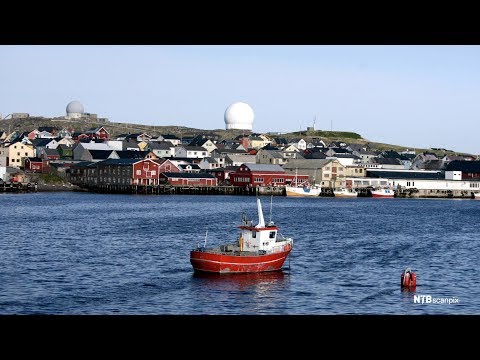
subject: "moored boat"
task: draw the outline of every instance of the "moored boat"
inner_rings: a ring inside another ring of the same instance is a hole
[[[395,194],[394,195],[394,190],[393,190],[389,188],[378,188],[376,189],[371,191],[372,195],[372,197],[387,198],[393,198]]]
[[[477,200],[480,200],[480,192],[476,192],[475,191],[474,196],[473,198]]]
[[[271,221],[265,224],[260,199],[257,197],[258,219],[258,223],[254,226],[252,220],[247,220],[246,215],[242,216],[242,225],[238,226],[241,229],[239,238],[235,242],[223,244],[219,246],[210,248],[206,248],[206,238],[204,246],[198,246],[190,252],[190,261],[195,271],[217,273],[253,273],[280,270],[293,247],[293,239],[289,237],[285,237],[279,233],[278,227]]]
[[[338,189],[334,189],[334,196],[337,197],[357,197],[358,195],[357,191],[355,189],[349,188],[336,188]]]
[[[303,186],[297,186],[299,187],[291,186],[287,186],[285,187],[287,196],[319,196],[321,191],[321,188],[313,186],[307,185]]]

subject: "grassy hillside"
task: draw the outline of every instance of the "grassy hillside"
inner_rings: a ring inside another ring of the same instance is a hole
[[[110,133],[110,137],[115,137],[121,134],[128,133],[136,133],[145,132],[151,135],[168,134],[173,134],[179,137],[194,136],[200,134],[214,134],[219,136],[223,139],[231,139],[243,134],[250,134],[250,131],[238,130],[229,130],[219,129],[209,130],[192,128],[181,126],[161,126],[145,125],[130,123],[125,123],[94,121],[54,119],[39,117],[32,117],[25,119],[12,119],[0,120],[0,131],[4,131],[8,133],[15,131],[31,131],[42,126],[51,126],[59,128],[68,128],[74,131],[85,131],[90,128],[101,126],[105,126]],[[276,136],[282,137],[288,140],[294,138],[302,137],[308,142],[322,140],[326,143],[333,141],[341,141],[349,143],[369,144],[370,147],[377,150],[390,150],[402,151],[406,149],[414,149],[410,146],[386,144],[373,142],[363,138],[360,134],[353,132],[329,131],[319,131],[304,131],[281,134]],[[415,148],[417,154],[423,151],[430,150],[425,148]],[[446,151],[447,154],[455,153],[452,151]]]

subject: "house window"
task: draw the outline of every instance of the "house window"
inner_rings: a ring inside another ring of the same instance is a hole
[[[256,238],[256,231],[253,231],[252,234],[252,238]]]
[[[325,167],[325,171],[329,171],[330,169],[330,167]]]
[[[136,170],[136,175],[141,175],[142,171],[141,173],[141,170]]]
[[[329,176],[330,178],[330,174],[324,174],[324,177],[328,178]]]
[[[29,153],[25,152],[25,156],[28,156],[28,154]]]

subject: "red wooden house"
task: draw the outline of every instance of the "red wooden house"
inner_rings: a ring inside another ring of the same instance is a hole
[[[308,175],[301,175],[287,174],[283,168],[279,165],[263,164],[242,164],[236,172],[230,173],[230,183],[235,186],[250,186],[254,187],[259,186],[284,186],[292,181],[297,176],[298,181],[308,181]]]
[[[156,162],[159,163],[159,173],[168,172],[180,172],[181,170],[173,163],[168,159],[157,159]]]
[[[218,184],[230,184],[230,174],[235,172],[238,170],[239,166],[228,166],[224,168],[219,168],[215,169],[207,170],[207,172],[213,174],[217,179]]]
[[[149,159],[144,159],[139,161],[138,161],[133,164],[132,185],[157,185],[159,178],[159,165],[156,161]]]
[[[43,164],[44,164],[43,160],[37,157],[29,157],[25,158],[25,171],[36,173],[42,173],[43,171]]]
[[[217,179],[212,174],[206,173],[195,173],[173,172],[164,172],[160,174],[160,183],[167,183],[167,182],[171,185],[197,186],[217,186]]]
[[[108,140],[109,138],[109,134],[107,130],[102,126],[103,127],[93,128],[92,128],[86,131],[85,134],[91,139],[95,139]]]

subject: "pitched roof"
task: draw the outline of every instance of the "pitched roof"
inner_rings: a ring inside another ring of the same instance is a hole
[[[147,146],[153,150],[170,150],[173,146],[174,145],[170,142],[160,141],[161,142],[154,141],[156,142],[149,142]]]
[[[173,140],[180,140],[176,135],[168,134],[163,134],[158,137],[162,136],[161,137],[164,139]]]
[[[221,154],[246,154],[247,152],[246,150],[238,149],[233,149],[223,148],[225,149],[219,149],[213,151],[216,152],[218,151]]]
[[[376,178],[402,179],[444,179],[444,174],[440,171],[436,172],[414,171],[409,171],[401,172],[384,170],[375,170],[366,168],[367,177]]]
[[[350,158],[357,159],[362,159],[359,156],[351,154],[352,153],[337,153],[332,157],[341,158],[345,158],[352,159]]]
[[[59,155],[58,150],[56,149],[52,149],[46,148],[42,151],[48,155]]]
[[[127,150],[119,151],[121,150],[116,150],[116,152],[119,157],[119,158],[124,159],[128,158],[129,159],[144,159],[145,157],[149,152],[150,151],[137,151]]]
[[[106,127],[101,126],[96,128],[91,128],[86,131],[85,134],[94,134],[101,130],[102,128],[106,131],[109,132],[104,128]]]
[[[57,140],[53,139],[47,139],[41,138],[38,138],[31,140],[32,144],[36,147],[43,147],[49,144],[50,142],[55,141]]]
[[[73,167],[93,167],[97,165],[97,163],[96,162],[86,161],[81,161],[73,165],[71,166]],[[100,161],[99,163],[101,163]]]
[[[254,164],[248,163],[243,165],[247,166],[246,167],[252,171],[260,171],[279,172],[285,172],[283,168],[279,165],[275,164]]]
[[[228,157],[232,162],[249,163],[255,163],[256,159],[256,157],[255,155],[243,154],[229,154],[225,156]]]
[[[398,152],[391,150],[386,150],[381,153],[380,156],[384,158],[393,158],[397,159],[400,158],[400,154]]]
[[[348,149],[344,148],[331,148],[330,150],[334,151],[337,154],[341,154],[350,153],[350,151]]]
[[[327,157],[323,152],[319,151],[313,151],[315,152],[304,153],[303,157],[306,159],[324,159]]]
[[[188,151],[204,151],[202,152],[208,151],[204,148],[199,146],[197,146],[182,145],[180,146],[184,148]]]
[[[31,162],[42,162],[44,161],[40,158],[36,157],[27,157],[27,159]]]
[[[272,157],[272,158],[276,158],[283,159],[283,157],[280,151],[276,150],[268,150],[262,149],[261,152],[262,154],[265,153]]]
[[[295,170],[295,168],[302,169],[316,169],[321,168],[330,162],[334,160],[332,159],[290,159],[283,167],[284,169]]]
[[[98,166],[116,165],[123,166],[129,166],[141,160],[136,159],[113,159],[109,158],[104,160],[94,163],[96,162],[92,163]]]
[[[398,159],[394,158],[389,158],[377,157],[377,158],[370,159],[374,161],[372,163],[378,164],[389,165],[402,165]]]
[[[111,147],[104,143],[103,142],[99,143],[93,142],[88,142],[82,143],[84,142],[79,142],[77,146],[81,146],[86,149],[91,150],[113,150]]]
[[[480,172],[480,161],[463,161],[453,160],[455,161],[452,161],[446,166],[445,170],[448,171],[458,171],[476,173]]]
[[[111,154],[114,150],[88,150],[91,155],[93,159],[107,159]]]
[[[441,170],[445,168],[446,164],[443,160],[428,160],[423,163],[421,167],[422,168],[426,170]]]

